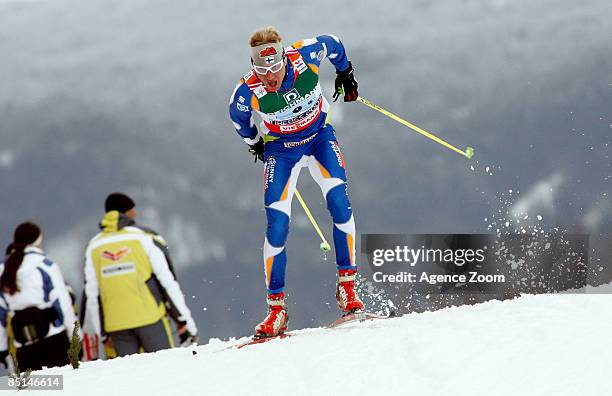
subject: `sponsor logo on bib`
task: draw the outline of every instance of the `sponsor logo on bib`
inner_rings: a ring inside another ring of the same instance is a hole
[[[136,265],[132,262],[123,263],[112,265],[104,266],[101,270],[101,274],[103,278],[107,278],[115,276],[123,275],[136,272]]]
[[[106,259],[113,261],[118,261],[122,259],[124,257],[131,252],[131,248],[123,246],[125,247],[122,247],[118,250],[114,252],[112,251],[106,250],[101,253],[101,256]]]

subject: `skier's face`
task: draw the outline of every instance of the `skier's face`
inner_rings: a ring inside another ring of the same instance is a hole
[[[276,92],[280,87],[285,76],[285,60],[283,60],[283,66],[277,72],[273,72],[269,70],[265,74],[261,74],[256,71],[255,72],[257,76],[262,82],[267,90],[272,92]]]

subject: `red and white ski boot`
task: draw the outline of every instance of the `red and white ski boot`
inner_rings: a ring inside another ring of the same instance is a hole
[[[269,307],[267,316],[261,323],[256,326],[255,338],[259,338],[274,337],[281,334],[287,329],[288,319],[288,315],[285,302],[285,296],[284,292],[273,294],[268,294],[267,301]]]
[[[343,312],[347,313],[361,312],[364,308],[364,304],[357,295],[355,291],[355,279],[357,271],[352,269],[350,270],[338,270],[338,276],[337,291],[336,296],[339,307]]]

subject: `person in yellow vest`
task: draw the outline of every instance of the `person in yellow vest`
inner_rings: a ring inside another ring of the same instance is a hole
[[[99,357],[99,340],[107,346],[112,345],[118,357],[140,352],[153,352],[174,346],[167,315],[171,316],[177,324],[177,331],[182,346],[198,342],[197,329],[173,270],[166,244],[162,237],[149,229],[135,224],[137,213],[133,199],[122,193],[111,193],[105,201],[105,214],[100,223],[101,232],[88,242],[85,254],[83,318],[84,340],[84,360],[93,360]]]

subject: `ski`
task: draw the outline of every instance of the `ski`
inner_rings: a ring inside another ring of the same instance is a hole
[[[292,333],[283,333],[275,336],[261,337],[253,337],[249,340],[243,343],[237,345],[232,347],[239,349],[240,349],[247,346],[265,343],[266,342],[277,339],[282,339],[290,337],[294,335],[296,335]]]
[[[336,328],[349,323],[357,322],[361,322],[369,320],[386,319],[392,318],[396,316],[395,312],[391,311],[388,315],[382,315],[366,312],[359,312],[351,313],[347,314],[336,320],[327,326],[328,329]]]
[[[274,340],[278,339],[282,339],[297,335],[297,334],[291,332],[287,332],[275,336],[259,337],[251,336],[248,340],[240,342],[240,343],[228,346],[221,349],[215,352],[219,352],[232,349],[240,349],[244,347],[265,343]]]
[[[396,313],[392,311],[387,315],[381,315],[368,312],[360,312],[350,313],[345,315],[324,327],[330,329],[337,328],[349,323],[362,322],[372,320],[387,319],[396,317]],[[286,332],[275,336],[263,337],[256,337],[254,336],[249,339],[238,344],[227,347],[221,350],[234,349],[241,349],[248,346],[262,344],[272,340],[283,339],[294,336],[299,335],[298,333]]]

